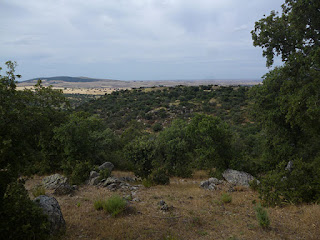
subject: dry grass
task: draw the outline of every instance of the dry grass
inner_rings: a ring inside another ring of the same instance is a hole
[[[228,191],[229,187],[225,184],[220,190],[212,191],[204,190],[199,188],[199,183],[207,177],[204,172],[197,172],[194,179],[184,179],[172,178],[169,186],[157,186],[149,188],[142,188],[137,191],[137,197],[142,201],[130,203],[137,212],[116,218],[112,218],[102,211],[95,210],[93,204],[95,200],[111,196],[114,192],[92,186],[83,186],[72,196],[55,196],[59,202],[67,224],[67,231],[63,239],[181,239],[319,239],[320,233],[320,205],[289,206],[282,208],[267,208],[271,223],[269,230],[263,230],[257,222],[254,209],[255,202],[259,202],[257,194],[246,188],[242,188],[238,191],[229,193],[232,197],[232,202],[224,205],[221,200],[221,194]],[[172,210],[166,212],[160,211],[159,200],[164,200],[169,206],[173,206]],[[26,182],[26,188],[30,189],[41,180],[38,176]],[[132,173],[112,172],[117,176],[133,176]],[[126,196],[129,192],[116,191],[118,195]]]

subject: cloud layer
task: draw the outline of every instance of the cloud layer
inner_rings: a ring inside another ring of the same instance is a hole
[[[261,56],[261,49],[253,48],[250,32],[253,28],[255,22],[274,9],[279,11],[281,3],[277,0],[196,0],[89,0],[30,0],[26,1],[14,0],[5,0],[0,2],[0,17],[2,24],[0,31],[1,38],[0,43],[0,55],[1,67],[6,60],[15,60],[19,63],[18,71],[25,79],[42,76],[55,76],[60,75],[83,76],[129,80],[176,79],[229,79],[258,78],[266,72],[265,61]]]

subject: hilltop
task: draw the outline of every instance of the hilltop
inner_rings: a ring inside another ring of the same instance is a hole
[[[55,89],[62,89],[64,93],[83,94],[104,95],[105,93],[109,93],[116,90],[138,88],[143,87],[164,86],[169,87],[181,85],[188,86],[211,85],[220,85],[224,86],[235,85],[256,85],[262,82],[259,80],[239,80],[235,79],[231,80],[152,80],[148,80],[142,81],[138,80],[134,81],[128,81],[108,79],[101,79],[85,77],[55,76],[57,77],[39,77],[17,83],[18,89],[29,88],[33,87],[37,82],[40,78],[42,81],[42,85],[46,87],[51,85]]]

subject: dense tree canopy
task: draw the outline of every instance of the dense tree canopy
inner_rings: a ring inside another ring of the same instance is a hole
[[[251,92],[254,102],[253,108],[257,119],[263,127],[263,133],[266,139],[263,157],[268,170],[274,169],[278,164],[292,160],[296,161],[296,166],[304,166],[303,170],[312,169],[311,165],[320,158],[320,66],[320,1],[314,0],[287,0],[282,6],[283,12],[280,16],[273,11],[270,15],[257,22],[252,33],[254,44],[263,48],[263,54],[267,59],[267,66],[271,66],[275,55],[281,55],[283,62],[283,66],[277,67],[264,76],[263,85],[254,87]],[[319,178],[319,172],[313,172],[310,182],[310,187],[314,194],[308,194],[308,201],[314,201],[317,195],[311,185],[313,179]],[[290,196],[286,195],[285,198],[290,200]],[[277,189],[274,185],[271,189]],[[269,180],[266,184],[273,182]],[[295,197],[294,201],[299,198]]]

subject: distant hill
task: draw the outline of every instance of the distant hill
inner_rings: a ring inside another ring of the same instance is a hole
[[[39,79],[48,81],[48,82],[52,81],[56,81],[73,82],[89,82],[100,81],[100,79],[95,79],[79,77],[60,76],[59,76],[55,77],[47,77],[49,78],[44,77],[36,78],[25,81],[23,82],[31,82],[39,80]]]
[[[103,95],[110,92],[121,89],[128,89],[144,87],[165,86],[169,87],[181,85],[188,86],[211,85],[220,85],[224,86],[237,85],[256,85],[262,82],[259,80],[162,80],[142,81],[138,80],[134,81],[127,81],[107,79],[100,79],[84,77],[57,76],[55,77],[43,77],[35,78],[17,83],[18,89],[28,88],[32,88],[37,82],[40,78],[42,81],[42,85],[46,87],[48,86],[52,86],[55,88],[62,89],[66,93],[94,94]]]

